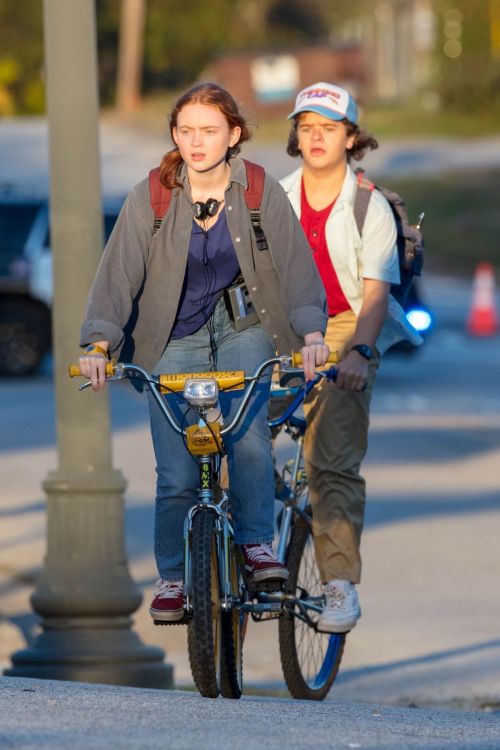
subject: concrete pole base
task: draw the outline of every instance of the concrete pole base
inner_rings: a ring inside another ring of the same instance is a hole
[[[62,622],[55,622],[48,619],[42,621],[43,632],[36,638],[32,646],[14,653],[11,657],[13,666],[3,672],[6,676],[75,681],[163,689],[173,689],[173,666],[163,662],[164,654],[161,648],[143,645],[136,633],[130,630],[130,618],[108,618],[97,618],[84,618],[66,619]]]
[[[31,598],[33,608],[40,616],[42,631],[31,646],[11,655],[12,665],[4,674],[12,676],[92,682],[154,688],[173,688],[173,666],[165,663],[163,650],[157,647],[146,646],[132,629],[131,615],[141,603],[142,595],[130,576],[126,561],[123,534],[123,493],[126,484],[120,471],[109,470],[84,473],[52,471],[44,483],[47,494],[48,545],[45,564]]]

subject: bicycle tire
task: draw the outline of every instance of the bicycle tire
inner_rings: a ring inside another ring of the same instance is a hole
[[[192,675],[196,686],[202,696],[216,698],[220,691],[221,647],[221,614],[217,548],[215,530],[215,517],[212,512],[203,510],[194,515],[192,529],[191,554],[191,590],[193,615],[188,627],[188,651]]]
[[[230,612],[221,612],[222,637],[221,642],[221,671],[220,690],[222,697],[232,699],[240,699],[243,689],[243,642],[248,614],[242,614],[234,605]],[[231,543],[229,553],[230,575],[233,601],[240,598],[241,593],[237,554],[233,543]]]
[[[322,700],[326,697],[338,673],[345,642],[345,634],[335,634],[321,633],[293,615],[290,611],[285,611],[279,621],[279,641],[282,669],[287,687],[292,697],[299,699]],[[316,564],[311,527],[304,519],[296,517],[287,551],[287,565],[289,572],[289,577],[285,587],[285,591],[298,597],[317,596],[322,592],[320,575]]]

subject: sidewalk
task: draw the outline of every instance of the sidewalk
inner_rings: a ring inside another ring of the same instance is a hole
[[[497,750],[500,745],[500,716],[475,713],[403,709],[374,706],[300,702],[251,697],[237,701],[204,699],[192,693],[9,678],[0,678],[0,746],[20,750],[104,750],[116,746],[123,750],[200,750],[284,750],[303,750],[307,747],[319,750],[345,750],[350,747],[370,750]]]

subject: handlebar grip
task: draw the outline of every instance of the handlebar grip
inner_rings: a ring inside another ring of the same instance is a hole
[[[68,371],[69,377],[83,376],[79,366],[71,363],[68,367]],[[114,366],[113,362],[106,362],[106,376],[112,376],[114,373]]]
[[[292,367],[300,367],[302,364],[302,356],[300,352],[292,352],[291,355],[292,362],[291,360]],[[331,351],[326,364],[337,364],[340,360],[340,355],[338,350],[333,350],[335,351]]]

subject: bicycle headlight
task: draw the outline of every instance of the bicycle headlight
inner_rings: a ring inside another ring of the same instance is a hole
[[[217,405],[219,389],[216,380],[212,379],[197,379],[193,378],[186,380],[183,393],[184,397],[189,404],[193,406],[213,406]]]

